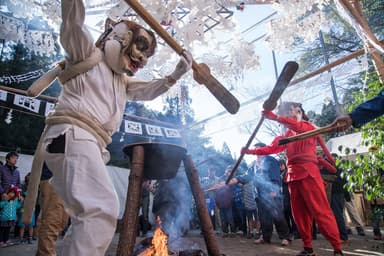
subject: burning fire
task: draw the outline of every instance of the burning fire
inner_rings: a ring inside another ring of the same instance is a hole
[[[158,227],[154,230],[154,235],[152,239],[152,245],[149,247],[144,251],[137,256],[168,256],[167,240],[167,236],[161,229],[161,221],[159,216],[157,217]]]

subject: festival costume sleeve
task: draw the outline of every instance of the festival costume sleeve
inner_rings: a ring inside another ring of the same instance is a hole
[[[287,128],[292,130],[298,133],[302,133],[307,131],[314,130],[315,128],[310,122],[306,121],[301,121],[299,122],[292,118],[287,117],[283,116],[277,116],[279,117],[275,120],[277,121],[287,127]]]
[[[352,125],[357,128],[360,127],[366,123],[384,114],[384,88],[383,90],[373,98],[361,104],[354,109],[349,115],[351,117],[352,121]]]
[[[66,59],[70,64],[74,64],[81,61],[85,59],[91,55],[95,48],[92,37],[89,31],[85,28],[84,24],[85,16],[85,8],[82,0],[61,0],[62,16],[62,23],[60,31],[60,42],[66,53]]]
[[[155,79],[150,81],[143,81],[136,78],[132,77],[125,76],[125,83],[127,86],[127,96],[129,100],[136,101],[147,101],[152,100],[165,92],[170,88],[168,84],[168,78],[159,79]]]
[[[275,138],[270,145],[262,147],[255,149],[248,149],[247,152],[248,154],[261,155],[267,155],[279,153],[285,150],[285,145],[278,145],[278,142],[282,139],[286,137],[284,136],[279,136]]]
[[[318,157],[319,170],[320,169],[324,168],[326,169],[330,172],[332,173],[336,173],[337,171],[336,167],[329,162],[325,159],[321,157]]]

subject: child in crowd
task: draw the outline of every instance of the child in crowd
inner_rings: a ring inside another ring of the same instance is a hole
[[[32,244],[33,228],[35,225],[35,214],[33,211],[32,216],[31,223],[27,224],[23,224],[22,220],[23,216],[24,209],[22,204],[19,211],[18,212],[17,226],[19,227],[20,243],[23,244],[27,242],[28,244]],[[25,228],[29,229],[28,230],[28,236],[27,240],[25,239],[24,238]],[[26,194],[26,192],[23,192],[21,198],[25,198]]]
[[[21,207],[22,203],[19,199],[19,192],[17,187],[13,186],[8,189],[0,202],[0,247],[4,247],[9,246],[15,244],[9,241],[9,236],[11,228],[15,226],[17,215],[17,210]]]

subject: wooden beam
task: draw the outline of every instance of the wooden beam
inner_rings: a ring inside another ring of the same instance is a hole
[[[0,90],[8,91],[8,92],[20,94],[27,96],[26,90],[19,89],[11,87],[0,85]],[[56,103],[57,102],[57,98],[55,97],[44,95],[39,95],[37,98],[49,101],[50,102]]]
[[[364,49],[360,49],[348,55],[337,60],[326,65],[299,78],[292,81],[289,85],[290,86],[294,85],[301,82],[313,77],[341,64],[359,56],[363,54],[365,51]],[[383,44],[384,40],[379,41]]]

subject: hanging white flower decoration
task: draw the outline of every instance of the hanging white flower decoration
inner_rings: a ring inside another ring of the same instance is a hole
[[[325,4],[326,5],[330,3],[325,0],[313,0],[315,1],[301,0],[292,1],[288,0],[281,0],[273,4],[273,8],[278,12],[279,17],[271,21],[268,26],[269,35],[266,41],[269,47],[277,51],[284,51],[292,49],[292,46],[296,38],[301,38],[306,42],[311,42],[316,38],[318,38],[318,34],[321,29],[329,27],[329,21],[325,19],[322,10]]]

